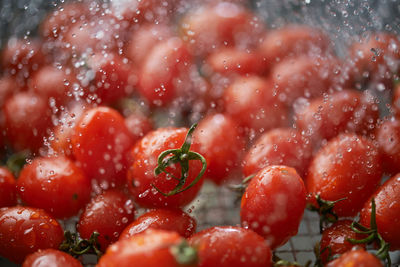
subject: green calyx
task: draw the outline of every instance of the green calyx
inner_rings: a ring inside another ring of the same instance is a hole
[[[173,255],[178,263],[182,265],[192,265],[196,264],[198,260],[197,251],[197,250],[189,245],[186,240],[183,240],[182,242],[176,245],[171,247],[170,250]]]
[[[157,187],[153,183],[152,185],[158,192],[165,196],[171,196],[180,193],[189,189],[195,185],[202,177],[206,171],[207,165],[205,158],[200,154],[196,152],[190,150],[192,134],[198,124],[193,124],[190,128],[187,134],[184,142],[181,148],[175,149],[169,149],[162,152],[158,157],[158,164],[154,171],[155,176],[159,176],[162,172],[179,182],[178,183],[175,188],[168,192],[167,193],[163,192]],[[199,160],[202,164],[202,168],[200,172],[197,176],[188,186],[184,187],[184,186],[189,175],[189,160]],[[181,177],[178,178],[165,169],[172,164],[179,164],[181,167]]]
[[[98,239],[99,233],[97,232],[93,233],[88,240],[79,238],[77,233],[72,233],[69,231],[64,231],[64,240],[61,244],[59,248],[60,250],[65,252],[75,257],[85,254],[96,254],[99,258],[102,254],[100,250],[99,251],[100,245]]]

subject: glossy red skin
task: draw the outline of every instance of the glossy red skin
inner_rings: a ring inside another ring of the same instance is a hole
[[[355,266],[360,267],[382,267],[384,266],[378,258],[364,250],[354,250],[345,253],[339,258],[329,263],[326,267],[340,267],[347,266],[351,267]]]
[[[302,55],[309,55],[313,56],[323,54],[331,50],[331,41],[327,35],[319,29],[310,27],[305,25],[288,25],[279,29],[268,32],[259,48],[260,52],[267,62],[272,65],[276,64],[289,57],[294,57]]]
[[[108,190],[93,198],[85,208],[80,217],[77,227],[77,229],[81,237],[88,240],[94,231],[99,233],[98,241],[100,245],[100,249],[104,252],[108,246],[118,240],[120,234],[134,219],[134,212],[135,210],[133,202],[123,192],[115,190]]]
[[[73,154],[88,177],[103,183],[105,188],[122,185],[125,182],[128,165],[128,157],[129,151],[133,145],[133,141],[129,132],[125,124],[124,119],[116,110],[106,107],[98,107],[89,110],[83,115],[77,124],[72,140],[73,150]]]
[[[240,214],[242,226],[249,228],[265,238],[272,250],[286,243],[292,236],[296,235],[303,215],[306,204],[306,190],[303,181],[294,168],[283,166],[272,165],[264,168],[258,172],[251,180],[241,200],[241,209]]]
[[[51,117],[51,112],[45,99],[35,94],[26,92],[21,92],[9,98],[6,102],[3,108],[5,119],[5,124],[7,128],[6,135],[13,148],[18,151],[25,149],[29,149],[32,151],[37,151],[43,144],[43,138],[46,134],[48,128],[52,126]]]
[[[257,45],[265,30],[263,21],[241,5],[233,3],[217,1],[210,4],[194,9],[186,14],[182,20],[180,30],[182,38],[188,45],[192,53],[197,56],[203,56],[215,51],[222,47],[230,47],[235,46],[246,48]]]
[[[133,113],[126,117],[125,119],[125,123],[127,127],[131,134],[133,140],[138,140],[140,139],[153,129],[153,123],[150,118],[147,117],[142,114],[138,113]]]
[[[5,207],[12,206],[16,205],[17,199],[16,181],[13,175],[8,169],[4,167],[0,167],[0,208]]]
[[[100,259],[96,267],[131,267],[133,262],[138,267],[159,267],[161,262],[163,267],[192,266],[194,265],[179,265],[170,251],[171,247],[180,243],[184,240],[180,235],[174,232],[159,230],[149,230],[147,231],[133,236],[127,239],[120,240],[109,247],[104,255]]]
[[[180,75],[187,73],[188,66],[192,64],[191,56],[182,40],[176,37],[172,37],[156,44],[155,44],[144,61],[140,73],[138,90],[142,97],[146,99],[150,105],[157,106],[164,106],[170,103],[177,95],[176,83]]]
[[[400,172],[400,122],[397,118],[393,118],[384,122],[376,128],[375,135],[382,157],[382,161],[383,167],[384,172],[390,175],[396,174]]]
[[[178,209],[154,209],[142,215],[124,229],[120,236],[120,239],[125,239],[143,232],[149,229],[157,229],[177,232],[180,236],[187,238],[191,236],[196,230],[197,223],[196,223],[195,219],[191,217],[186,213]]]
[[[45,250],[40,250],[26,257],[25,261],[23,262],[22,267],[82,267],[82,263],[70,255],[64,252],[54,249],[43,249]]]
[[[240,131],[239,127],[233,119],[226,115],[219,113],[214,115],[210,115],[202,119],[196,129],[193,136],[193,140],[198,146],[198,152],[206,157],[207,165],[206,177],[218,184],[220,184],[227,180],[229,174],[238,169],[241,157],[245,148],[245,141],[243,135]]]
[[[250,230],[239,227],[227,226],[221,227],[213,227],[202,231],[192,236],[189,240],[189,244],[197,249],[199,260],[198,267],[210,267],[214,266],[227,267],[236,267],[247,266],[251,267],[272,266],[271,261],[272,255],[271,250],[262,237]]]
[[[0,107],[4,107],[3,106],[8,98],[10,97],[21,90],[13,77],[9,77],[5,76],[0,78]]]
[[[382,168],[380,155],[377,146],[370,140],[364,137],[354,134],[342,134],[328,142],[315,156],[310,165],[306,182],[308,192],[313,195],[319,194],[322,199],[326,200],[335,201],[342,198],[346,199],[336,203],[333,211],[340,217],[351,216],[355,216],[379,185],[382,175]]]
[[[90,200],[91,186],[90,181],[83,172],[81,168],[77,167],[73,161],[63,156],[57,157],[36,157],[30,164],[26,164],[21,172],[17,181],[18,192],[22,200],[30,206],[43,209],[57,218],[67,218],[77,214],[80,209]]]
[[[247,77],[242,77],[237,79],[228,87],[224,93],[225,111],[230,116],[241,126],[258,134],[271,129],[285,125],[287,120],[288,110],[279,100],[275,95],[273,85],[269,80],[256,76],[251,76]]]
[[[295,168],[299,175],[303,178],[307,170],[312,157],[312,146],[309,140],[304,137],[301,132],[290,128],[276,128],[261,135],[251,147],[244,157],[243,164],[243,173],[245,177],[254,174],[263,168],[270,165],[284,165]]]
[[[400,203],[398,199],[400,192],[400,174],[397,174],[385,182],[371,197],[375,198],[376,208],[376,220],[378,231],[379,233],[386,242],[390,243],[390,250],[396,250],[400,249],[400,230],[398,226],[400,222]],[[364,205],[360,213],[360,223],[366,226],[370,226],[371,206],[371,199],[369,199]]]
[[[400,111],[400,83],[397,83],[393,91],[392,107],[394,114],[398,117],[399,117]]]
[[[356,233],[351,229],[352,220],[339,220],[323,231],[320,243],[320,253],[321,259],[324,264],[328,262],[329,257],[342,254],[356,247],[361,247],[365,248],[365,244],[354,245],[347,241],[347,239],[362,239],[366,237]]]
[[[175,188],[178,182],[171,178],[167,178],[165,172],[157,176],[154,176],[154,170],[157,165],[157,160],[160,153],[168,149],[175,149],[181,147],[185,139],[188,129],[186,128],[174,128],[160,128],[150,132],[133,146],[132,153],[133,163],[128,171],[127,180],[128,186],[135,199],[135,202],[144,207],[153,208],[174,208],[181,207],[189,203],[195,198],[201,187],[204,179],[203,178],[193,187],[181,193],[166,197],[160,194],[151,184],[153,184],[161,190],[166,193]],[[190,184],[194,180],[201,170],[201,164],[198,160],[189,162],[189,172],[188,177],[183,187],[184,188]],[[180,165],[174,165],[165,169],[176,177],[181,177],[181,172]],[[196,147],[192,145],[191,150],[197,151]]]
[[[378,106],[374,97],[367,92],[362,93],[354,90],[342,90],[344,91],[335,92],[326,96],[317,98],[310,101],[308,105],[295,110],[295,120],[298,127],[316,143],[320,143],[324,139],[329,140],[343,132],[355,132],[365,136],[374,129],[379,117],[379,113]]]
[[[22,207],[16,206],[0,209],[0,255],[16,263],[22,263],[26,256],[40,249],[52,248],[57,249],[63,240],[63,230],[58,222],[46,212],[44,210],[28,207]]]

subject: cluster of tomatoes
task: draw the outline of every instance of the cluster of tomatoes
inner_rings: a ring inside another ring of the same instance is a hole
[[[38,38],[10,39],[1,52],[0,103],[0,122],[2,155],[6,166],[0,168],[0,256],[27,267],[42,266],[81,266],[82,255],[94,253],[100,257],[96,266],[300,266],[274,257],[272,251],[286,243],[297,231],[307,205],[320,214],[322,238],[318,248],[316,265],[333,267],[346,266],[382,266],[390,263],[389,251],[400,249],[400,121],[400,86],[396,87],[400,62],[400,41],[397,36],[384,32],[370,33],[349,46],[345,60],[336,56],[331,39],[321,30],[305,25],[290,25],[277,29],[268,29],[263,21],[241,1],[215,1],[190,8],[181,0],[132,0],[115,2],[77,1],[58,6],[41,23]],[[205,178],[220,186],[224,186],[245,178],[236,188],[241,192],[240,226],[216,226],[196,233],[196,220],[181,209],[195,199]],[[387,104],[391,116],[382,119],[378,94],[394,96]],[[76,216],[80,217],[73,232],[63,230],[64,220]],[[149,209],[137,218],[137,207]],[[375,255],[365,250],[375,246]],[[383,175],[392,176],[382,184]]]

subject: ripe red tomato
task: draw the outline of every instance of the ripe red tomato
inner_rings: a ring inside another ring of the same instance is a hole
[[[188,132],[188,128],[160,128],[150,132],[137,143],[132,150],[133,163],[128,173],[128,186],[135,199],[135,202],[142,206],[152,208],[172,208],[181,207],[189,203],[195,198],[204,180],[200,179],[198,183],[186,191],[170,196],[164,196],[153,187],[152,184],[165,193],[169,192],[177,186],[178,182],[172,177],[163,173],[155,177],[154,170],[157,166],[157,160],[159,155],[166,150],[180,148],[184,142],[185,137]],[[183,188],[191,184],[200,172],[201,166],[201,162],[191,160],[189,163],[189,169],[188,176]],[[175,164],[165,169],[177,178],[181,177],[181,165]],[[195,146],[190,150],[199,151]]]
[[[14,177],[10,171],[8,169],[4,167],[0,167],[0,208],[10,206],[14,206],[16,203],[17,198],[16,189],[16,181]]]
[[[396,174],[400,172],[400,122],[397,118],[393,118],[386,121],[379,125],[375,132],[376,140],[378,143],[382,158],[383,169],[385,173],[392,175]]]
[[[79,167],[78,167],[69,159],[63,156],[57,157],[36,157],[30,164],[26,164],[22,171],[17,181],[18,192],[24,202],[33,207],[41,208],[48,212],[57,218],[67,218],[77,214],[80,209],[90,200],[91,186],[90,181]]]
[[[398,117],[400,113],[400,82],[399,84],[398,82],[393,91],[393,99],[391,105],[392,103],[392,108],[395,115]]]
[[[159,230],[149,230],[126,239],[120,240],[109,247],[104,255],[100,259],[96,267],[131,267],[133,262],[138,267],[159,267],[161,263],[163,267],[196,266],[195,264],[179,264],[176,258],[171,251],[175,247],[180,245],[184,240],[180,235],[174,232]]]
[[[376,209],[376,221],[378,232],[386,242],[389,242],[391,251],[400,249],[400,230],[398,226],[400,222],[400,202],[398,199],[400,192],[400,174],[397,174],[385,182],[371,197],[375,199]],[[360,213],[360,223],[365,226],[370,227],[371,207],[371,199],[369,199],[364,205]]]
[[[124,229],[120,236],[120,239],[126,239],[130,237],[143,232],[149,229],[157,229],[177,232],[180,236],[187,238],[191,236],[196,230],[196,223],[195,219],[191,217],[186,213],[178,209],[154,209],[142,215]]]
[[[133,113],[131,114],[125,118],[125,123],[128,129],[132,136],[133,141],[134,140],[138,140],[140,139],[153,129],[153,123],[150,118],[149,118],[142,114],[138,113]]]
[[[314,195],[319,194],[322,199],[331,201],[335,201],[343,198],[347,198],[336,203],[333,211],[339,216],[355,216],[361,209],[366,200],[371,196],[378,186],[382,176],[381,158],[376,145],[370,140],[364,137],[353,134],[343,134],[329,141],[315,156],[310,165],[306,182],[308,192]]]
[[[271,250],[262,237],[250,230],[239,227],[225,226],[223,227],[213,227],[202,231],[192,236],[189,240],[190,245],[197,249],[199,261],[198,266],[201,267],[210,267],[214,266],[227,267],[237,267],[246,266],[251,267],[272,266],[271,261],[272,255]]]
[[[52,267],[82,267],[82,263],[70,255],[64,252],[54,249],[43,249],[45,250],[40,250],[26,257],[25,261],[23,262],[22,267]]]
[[[18,85],[15,79],[16,78],[4,76],[6,77],[0,77],[0,107],[1,109],[4,105],[7,99],[13,95],[14,94],[18,93],[21,89]]]
[[[73,150],[73,154],[89,178],[99,181],[102,187],[106,188],[121,185],[125,182],[128,165],[128,156],[130,148],[133,146],[134,142],[125,124],[124,119],[117,111],[107,107],[98,107],[89,110],[82,116],[76,126],[72,140]]]
[[[268,166],[259,171],[251,180],[242,198],[240,214],[242,226],[251,229],[265,238],[272,250],[287,242],[289,238],[297,234],[300,222],[302,218],[306,204],[306,190],[302,179],[293,168],[285,166]]]
[[[248,176],[254,174],[263,168],[270,165],[284,165],[295,168],[299,175],[303,178],[306,173],[309,164],[312,158],[312,146],[309,140],[304,137],[301,132],[290,128],[276,128],[265,133],[260,136],[246,154],[243,161],[243,172],[245,176]]]
[[[370,267],[383,267],[383,265],[379,259],[373,255],[364,250],[360,249],[362,250],[355,250],[347,252],[344,254],[339,258],[329,263],[328,263],[326,267],[338,267],[349,266]]]
[[[108,190],[93,198],[84,210],[80,217],[77,228],[81,238],[89,239],[93,232],[99,232],[98,241],[100,245],[100,250],[104,252],[108,246],[118,240],[120,234],[127,225],[133,221],[135,208],[132,200],[129,199],[125,194],[120,191],[114,190]]]
[[[213,115],[209,115],[201,120],[193,136],[194,143],[198,146],[198,152],[206,157],[207,163],[206,177],[218,184],[220,184],[227,180],[227,179],[231,173],[238,169],[240,160],[245,148],[245,142],[243,136],[238,126],[234,120],[228,116],[223,114],[217,114]]]
[[[17,207],[0,208],[0,255],[16,263],[22,263],[26,256],[40,249],[53,248],[57,249],[63,239],[63,231],[59,223],[46,212],[41,209],[26,207]]]

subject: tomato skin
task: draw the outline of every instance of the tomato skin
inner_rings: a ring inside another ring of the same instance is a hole
[[[162,191],[166,193],[175,188],[178,182],[171,178],[167,178],[165,172],[157,176],[154,176],[154,170],[157,165],[157,160],[160,153],[168,149],[173,149],[180,148],[184,142],[188,129],[186,128],[171,128],[160,128],[150,132],[144,137],[136,143],[132,150],[133,163],[128,171],[127,180],[128,186],[135,200],[135,202],[144,207],[153,208],[174,208],[181,207],[189,203],[195,198],[203,183],[203,178],[193,187],[185,191],[172,196],[167,197],[160,194],[151,184],[153,184]],[[196,177],[201,169],[201,163],[198,161],[189,161],[189,172],[188,177],[183,187],[184,188],[190,184]],[[176,177],[181,177],[180,165],[174,165],[165,169]],[[191,150],[198,151],[195,145],[192,145]]]
[[[122,231],[129,223],[133,221],[135,208],[133,203],[123,192],[115,190],[108,190],[93,198],[84,210],[80,217],[77,227],[80,236],[85,239],[89,239],[93,232],[98,232],[99,234],[98,241],[100,245],[100,249],[104,252],[108,246],[118,240],[119,236]]]
[[[351,229],[352,220],[339,220],[323,231],[321,239],[320,244],[321,259],[324,264],[328,262],[328,257],[331,256],[331,257],[340,254],[342,254],[356,247],[361,247],[365,248],[365,244],[354,245],[347,241],[347,239],[361,239],[366,237],[356,233]]]
[[[339,267],[348,266],[369,267],[382,267],[384,266],[378,258],[364,250],[360,249],[362,250],[354,250],[347,252],[344,254],[339,258],[329,263],[328,263],[326,267]]]
[[[5,76],[0,78],[0,107],[2,108],[8,98],[10,97],[21,90],[18,85],[16,81],[13,77],[9,77]]]
[[[63,231],[59,223],[44,210],[28,207],[22,207],[17,206],[0,209],[0,255],[16,263],[22,263],[26,256],[40,249],[53,248],[57,249],[63,239]]]
[[[400,249],[400,230],[398,226],[400,222],[400,204],[398,200],[400,192],[400,174],[397,174],[386,181],[371,197],[375,199],[376,207],[376,220],[378,231],[384,240],[390,244],[390,250],[396,250]],[[360,213],[360,223],[365,226],[370,226],[371,206],[371,199],[369,199],[364,205]]]
[[[241,209],[240,214],[242,226],[249,228],[265,238],[271,249],[275,249],[288,241],[290,237],[296,235],[303,215],[306,204],[306,190],[303,181],[294,168],[283,166],[272,165],[264,168],[258,172],[251,180],[241,200]]]
[[[39,250],[34,253],[27,256],[25,260],[22,265],[22,267],[82,267],[82,263],[70,255],[64,252],[54,249],[45,249],[43,250]]]
[[[250,230],[239,227],[227,226],[220,227],[213,227],[202,231],[192,236],[189,240],[189,244],[198,249],[199,267],[219,266],[224,267],[234,267],[247,266],[252,267],[271,266],[271,259],[272,255],[271,250],[262,237]]]
[[[400,113],[400,83],[398,83],[395,87],[393,91],[392,107],[393,109],[394,114],[398,117]]]
[[[306,173],[307,169],[312,157],[312,147],[310,141],[305,138],[300,131],[289,128],[276,128],[265,133],[260,136],[246,154],[243,161],[243,175],[248,176],[254,174],[263,168],[269,165],[284,165],[295,168],[299,175],[303,178]]]
[[[125,181],[128,164],[128,153],[134,142],[125,124],[124,119],[116,110],[106,107],[97,107],[89,110],[83,115],[77,124],[72,138],[73,154],[86,174],[90,179],[94,179],[101,183],[104,183],[104,187],[109,187],[118,186],[124,183]]]
[[[0,208],[5,207],[16,205],[17,200],[16,181],[13,175],[8,169],[4,167],[0,167]]]
[[[153,129],[153,123],[150,118],[147,117],[139,113],[133,113],[126,117],[125,119],[125,123],[128,129],[132,136],[133,141],[134,140],[138,140],[140,139]]]
[[[198,146],[199,153],[205,156],[207,163],[206,177],[218,184],[220,184],[227,180],[230,173],[239,167],[239,162],[245,148],[245,141],[241,132],[235,121],[227,115],[221,113],[207,116],[201,120],[193,135],[193,140]]]
[[[375,134],[382,157],[382,161],[384,172],[391,175],[397,174],[400,170],[400,121],[394,118],[384,122],[376,128]]]
[[[85,175],[81,169],[75,165],[73,161],[63,156],[58,157],[36,157],[31,164],[25,165],[17,181],[18,192],[24,202],[31,206],[41,208],[48,212],[57,218],[67,218],[77,214],[80,209],[90,200],[91,186],[90,180]]]
[[[104,255],[100,259],[96,267],[131,267],[133,262],[138,267],[159,267],[161,262],[163,267],[193,266],[195,265],[179,265],[170,251],[171,247],[180,243],[184,240],[180,235],[174,232],[159,230],[149,230],[126,239],[120,240],[109,247]]]
[[[306,182],[307,189],[310,194],[319,194],[322,199],[327,200],[334,201],[344,198],[347,198],[336,203],[333,210],[339,217],[346,216],[354,216],[362,207],[365,202],[372,194],[378,186],[382,176],[382,168],[380,154],[375,144],[370,140],[364,137],[354,134],[342,134],[331,140],[316,154],[310,165]]]
[[[157,229],[177,232],[180,236],[187,238],[191,236],[196,230],[197,223],[196,223],[195,219],[191,217],[186,213],[178,209],[155,209],[149,211],[138,218],[124,229],[120,236],[120,239],[125,239],[143,232],[149,229]]]

